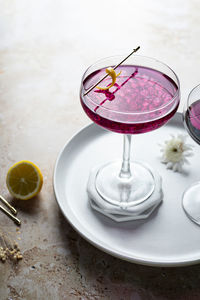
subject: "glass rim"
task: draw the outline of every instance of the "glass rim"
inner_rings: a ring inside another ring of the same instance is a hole
[[[127,115],[145,115],[161,110],[159,109],[163,109],[174,102],[179,97],[180,91],[180,81],[177,75],[174,70],[165,63],[159,60],[152,57],[141,55],[133,55],[136,57],[148,59],[152,61],[156,62],[166,67],[167,67],[167,69],[171,71],[175,77],[177,81],[177,89],[174,95],[170,101],[166,104],[160,107],[150,111],[142,112],[122,112],[118,111],[105,107],[101,106],[101,109],[108,111],[113,112],[116,114]],[[86,74],[91,67],[105,60],[111,59],[119,57],[123,57],[127,56],[122,54],[120,55],[115,55],[102,58],[96,61],[87,68],[83,74],[81,80],[81,98],[87,97],[91,103],[97,106],[98,106],[98,103],[95,103],[88,95],[84,96],[83,93],[86,91],[83,86],[83,82]],[[151,69],[155,70],[160,71],[158,70],[153,68]],[[84,101],[85,105],[88,105],[85,103]]]
[[[189,110],[190,110],[191,115],[194,120],[195,118],[195,122],[199,124],[200,124],[200,121],[195,114],[193,114],[190,108],[191,105],[195,102],[199,100],[200,99],[193,101],[191,102],[193,103],[189,103],[191,97],[193,92],[197,89],[199,89],[200,91],[200,84],[199,84],[195,86],[194,86],[191,91],[190,91],[188,95],[187,100],[184,107],[184,117],[188,109]],[[192,135],[192,137],[198,144],[200,143],[195,136]],[[189,133],[191,136],[190,130]]]
[[[188,103],[189,105],[189,101],[193,92],[198,88],[200,88],[200,84],[199,84],[195,86],[194,86],[190,92],[189,92],[186,103],[187,103],[187,109],[189,107]]]

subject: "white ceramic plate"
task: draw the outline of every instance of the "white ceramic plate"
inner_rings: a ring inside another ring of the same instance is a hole
[[[100,249],[114,256],[131,262],[149,265],[160,266],[174,266],[194,264],[200,261],[200,227],[189,220],[182,209],[182,195],[185,189],[192,183],[200,178],[200,147],[188,136],[187,142],[194,145],[194,156],[190,158],[190,165],[184,166],[184,172],[180,174],[166,169],[166,165],[160,163],[160,149],[157,143],[163,143],[165,140],[170,138],[170,134],[176,134],[180,133],[187,134],[183,127],[182,122],[181,115],[177,113],[173,119],[166,125],[159,129],[149,133],[133,136],[132,143],[132,158],[136,160],[143,160],[156,169],[161,175],[163,179],[163,187],[164,197],[163,202],[159,208],[147,220],[139,221],[132,221],[121,223],[116,223],[97,212],[92,210],[89,204],[86,189],[87,182],[90,169],[95,165],[120,158],[122,155],[122,136],[105,130],[93,124],[86,127],[74,136],[64,147],[59,155],[55,166],[54,175],[54,189],[57,201],[60,208],[64,215],[74,228],[78,232],[88,241]]]

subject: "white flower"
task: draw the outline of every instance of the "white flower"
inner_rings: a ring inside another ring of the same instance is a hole
[[[186,135],[178,134],[177,136],[171,135],[171,139],[170,140],[166,140],[163,145],[160,145],[161,149],[160,151],[162,152],[161,162],[166,164],[167,169],[171,169],[176,172],[176,171],[180,172],[182,171],[182,167],[184,163],[189,163],[188,159],[186,158],[193,155],[192,150],[193,146],[185,143],[185,141],[187,137]]]

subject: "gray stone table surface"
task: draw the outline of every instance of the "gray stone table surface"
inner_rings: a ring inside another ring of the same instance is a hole
[[[155,268],[128,263],[110,256],[93,247],[76,233],[62,215],[57,205],[53,190],[52,178],[55,161],[61,148],[72,135],[90,122],[80,107],[79,98],[79,89],[81,76],[88,65],[102,57],[129,52],[134,47],[141,45],[140,54],[155,57],[171,66],[179,76],[181,83],[181,99],[180,112],[189,92],[200,80],[200,29],[199,25],[200,5],[199,0],[170,0],[166,1],[154,0],[149,1],[141,0],[108,1],[76,0],[72,1],[62,0],[57,1],[51,0],[0,0],[0,172],[0,192],[18,208],[22,225],[19,232],[9,218],[0,212],[0,228],[13,236],[18,241],[24,258],[16,264],[10,261],[0,264],[0,299],[50,299],[84,300],[91,299],[155,300],[160,299],[200,299],[200,265],[178,268]],[[34,161],[40,168],[44,176],[44,184],[41,193],[34,199],[26,202],[13,200],[7,191],[5,180],[8,168],[14,163],[23,159]]]

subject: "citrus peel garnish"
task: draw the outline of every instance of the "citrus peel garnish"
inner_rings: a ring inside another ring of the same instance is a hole
[[[115,71],[112,67],[108,67],[106,70],[106,72],[112,79],[112,83],[106,87],[101,87],[97,86],[96,88],[103,90],[107,90],[113,86],[114,86],[115,82],[116,82],[116,78],[121,74],[121,70],[117,75]]]

